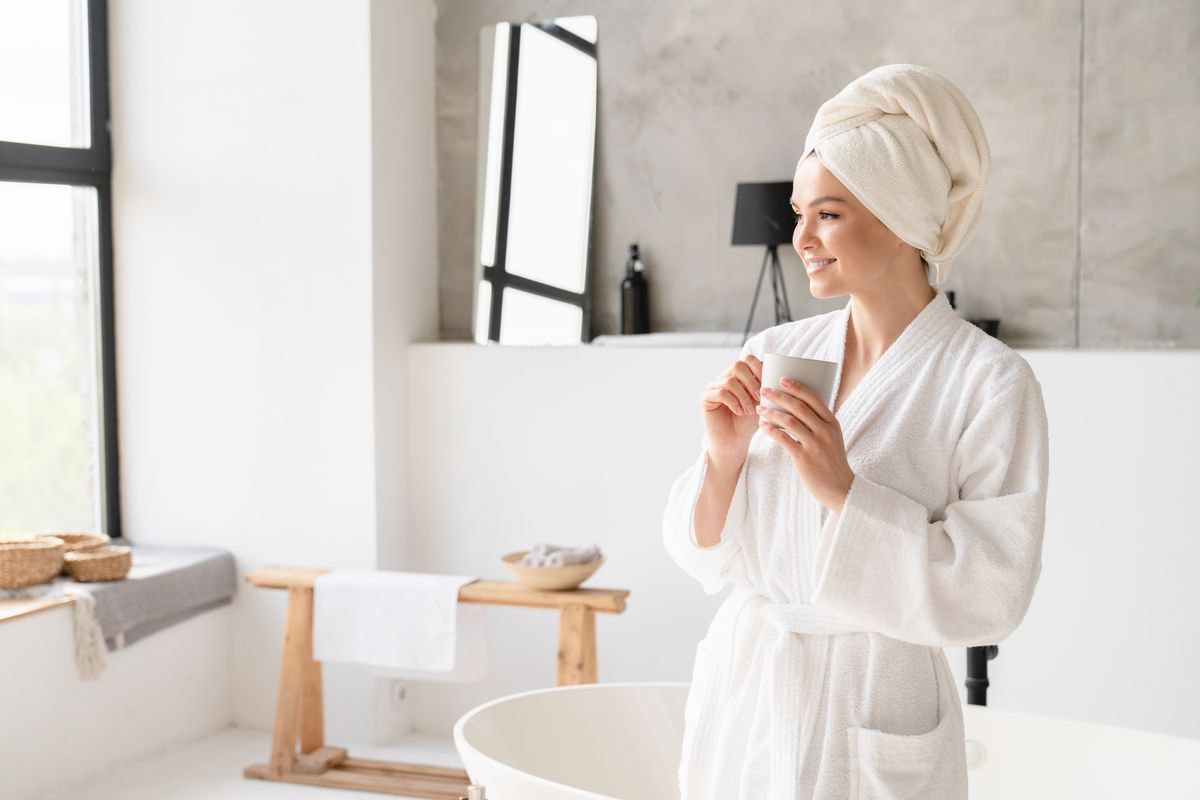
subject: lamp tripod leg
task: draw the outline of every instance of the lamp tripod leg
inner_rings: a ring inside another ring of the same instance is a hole
[[[780,285],[781,276],[773,261],[771,267],[773,296],[775,316],[775,320],[774,324],[779,325],[783,320],[783,306]]]
[[[770,250],[768,249],[764,257],[753,298],[744,332],[742,343],[743,347],[748,337],[754,313],[757,303],[765,273],[767,269]]]
[[[788,295],[784,279],[784,275],[778,255],[777,249],[773,246],[771,249],[772,266],[775,276],[777,276],[779,288],[776,293],[777,317],[777,324],[784,322],[792,321],[792,317]],[[783,317],[780,319],[780,309],[782,309]],[[782,305],[780,305],[780,298],[782,298]]]

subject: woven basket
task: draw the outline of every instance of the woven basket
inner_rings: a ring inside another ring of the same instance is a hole
[[[27,540],[0,541],[0,589],[10,589],[21,588],[51,581],[60,573],[63,563],[65,546],[62,540],[50,535]]]
[[[102,547],[113,541],[105,534],[44,534],[36,539],[47,536],[62,540],[62,555],[69,553],[76,553],[80,551],[88,551],[97,547]],[[65,557],[62,561],[62,570],[58,575],[71,575],[67,570],[67,562]]]
[[[80,582],[109,581],[123,579],[129,572],[132,564],[131,547],[108,545],[85,550],[72,552],[65,554],[66,569],[72,578]]]
[[[63,533],[53,533],[44,535],[62,540],[64,544],[64,554],[72,552],[85,551],[110,544],[111,538],[104,534],[100,534],[81,532],[65,532]],[[65,558],[61,570],[61,574],[69,575]]]
[[[64,552],[71,552],[89,549],[109,544],[111,540],[108,535],[86,532],[66,532],[45,534],[48,536],[60,539],[64,542],[65,547]]]

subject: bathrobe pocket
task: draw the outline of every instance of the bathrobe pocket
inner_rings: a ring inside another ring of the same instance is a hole
[[[939,662],[937,670],[939,683],[939,720],[933,731],[915,735],[895,734],[864,727],[850,727],[847,732],[850,773],[850,799],[858,800],[966,800],[965,752],[961,732],[961,710],[949,704],[959,702],[957,696],[950,691],[951,677],[944,674]]]

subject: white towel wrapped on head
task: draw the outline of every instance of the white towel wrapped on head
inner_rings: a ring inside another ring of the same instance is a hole
[[[984,189],[990,172],[990,149],[979,117],[960,89],[947,79],[929,68],[911,64],[893,64],[875,68],[850,83],[818,109],[806,140],[801,160],[815,153],[828,170],[900,239],[916,248],[937,270],[938,285],[949,276],[950,263],[968,243],[978,223]]]
[[[566,565],[587,563],[599,557],[601,552],[596,545],[571,548],[543,543],[537,543],[520,561],[520,565],[536,567],[561,567]]]

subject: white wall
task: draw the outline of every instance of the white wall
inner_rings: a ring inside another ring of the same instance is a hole
[[[423,465],[411,478],[414,569],[506,579],[499,556],[538,543],[599,544],[609,559],[588,585],[632,589],[625,614],[596,616],[600,681],[688,680],[694,648],[719,603],[679,570],[661,548],[661,516],[670,485],[698,454],[702,429],[697,402],[700,389],[737,357],[737,348],[542,348],[441,343],[411,346],[408,368],[438,390],[409,387],[411,457]],[[1200,606],[1192,592],[1200,550],[1193,499],[1200,474],[1200,353],[1162,351],[1022,351],[1043,384],[1050,426],[1051,465],[1043,575],[1027,619],[990,664],[990,706],[1200,738],[1200,697],[1188,668],[1200,658],[1200,646],[1188,632],[1200,629]],[[488,608],[492,678],[474,685],[416,684],[413,724],[430,732],[447,732],[460,713],[495,696],[554,684],[557,615],[539,610]],[[965,702],[963,649],[947,650]]]
[[[72,606],[64,606],[0,623],[0,771],[0,796],[12,800],[29,797],[49,786],[73,782],[121,760],[163,750],[225,726],[230,716],[231,616],[229,606],[211,610],[145,638],[122,650],[107,653],[105,670],[96,680],[81,680],[75,665]]]
[[[406,561],[407,479],[406,382],[407,344],[438,339],[438,265],[436,203],[437,182],[434,83],[433,0],[371,0],[371,101],[373,314],[372,329],[374,347],[377,565],[384,569],[404,569]]]
[[[236,554],[240,576],[269,562],[352,567],[400,566],[403,558],[404,471],[403,351],[408,341],[437,332],[432,2],[393,0],[183,3],[115,0],[110,8],[113,115],[118,397],[125,534],[137,543],[222,545]],[[272,726],[284,606],[284,594],[242,587],[233,607],[233,722],[262,729]],[[378,703],[379,683],[347,670],[327,669],[329,734],[372,742],[393,732],[401,710]]]

